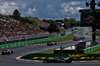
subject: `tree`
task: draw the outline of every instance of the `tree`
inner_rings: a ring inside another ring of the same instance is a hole
[[[27,22],[32,25],[33,25],[38,28],[40,28],[39,24],[37,20],[39,19],[35,17],[36,18],[30,17],[26,18],[29,20]]]
[[[42,19],[42,21],[47,22],[47,20],[46,19]]]
[[[68,23],[66,22],[64,22],[64,28],[67,28],[68,27]]]
[[[48,31],[49,33],[56,32],[60,32],[60,31],[57,26],[56,22],[50,22],[50,26],[48,27]]]
[[[13,16],[16,17],[20,17],[20,14],[18,10],[16,8],[13,13]]]
[[[70,17],[69,22],[74,23],[76,22],[76,19],[72,18],[71,19]]]
[[[39,20],[39,18],[38,17],[34,17],[34,19]]]
[[[69,22],[69,19],[65,18],[64,17],[64,22]]]

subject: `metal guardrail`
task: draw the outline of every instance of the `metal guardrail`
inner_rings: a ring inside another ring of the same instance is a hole
[[[84,54],[85,54],[98,49],[100,48],[100,45],[96,45],[96,46],[91,47],[84,50]]]
[[[0,45],[0,49],[3,49],[13,47],[25,45],[31,44],[35,44],[41,42],[49,41],[59,39],[67,37],[72,33],[76,31],[74,31],[70,33],[65,36],[55,37],[46,38],[42,39],[33,40],[20,42],[14,43],[4,44]]]
[[[58,35],[55,33],[50,33],[52,34],[46,33],[42,34],[38,34],[32,35],[28,35],[22,36],[24,35],[20,36],[11,37],[5,37],[1,38],[0,37],[0,42],[6,42],[14,41],[26,40],[38,38],[47,37],[45,38],[49,37],[53,37]],[[6,41],[5,38],[6,38],[8,40]],[[26,36],[27,38],[28,39],[25,38]]]

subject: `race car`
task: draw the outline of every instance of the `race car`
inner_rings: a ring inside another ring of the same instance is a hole
[[[8,49],[4,50],[1,52],[2,55],[13,54],[13,51]]]
[[[47,59],[42,62],[45,63],[71,63],[73,59],[73,58],[66,59],[65,57],[56,57],[58,58]]]
[[[56,42],[50,42],[48,43],[46,44],[48,45],[56,45]]]
[[[85,37],[80,37],[80,39],[85,39]]]
[[[85,33],[85,35],[88,35],[88,33]]]
[[[74,38],[73,41],[77,41],[81,39],[78,38]]]

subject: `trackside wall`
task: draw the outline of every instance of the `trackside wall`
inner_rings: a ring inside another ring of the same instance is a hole
[[[73,32],[71,32],[68,34],[64,36],[56,37],[47,38],[43,39],[33,40],[20,42],[14,43],[12,43],[0,45],[0,49],[2,49],[14,47],[25,45],[34,44],[41,42],[54,40],[63,38],[67,37],[71,34],[75,32],[74,30]]]

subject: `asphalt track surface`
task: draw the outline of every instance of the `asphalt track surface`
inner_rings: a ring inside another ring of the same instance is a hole
[[[24,46],[12,48],[8,48],[14,51],[14,54],[8,55],[1,55],[0,53],[0,66],[62,66],[60,65],[65,66],[67,65],[72,66],[81,66],[79,65],[84,66],[86,65],[91,66],[95,66],[93,65],[99,66],[100,64],[100,62],[84,62],[86,63],[82,62],[78,62],[66,63],[44,63],[40,62],[28,61],[23,61],[15,59],[16,57],[21,56],[28,54],[37,52],[46,50],[56,48],[62,46],[66,46],[76,44],[78,43],[74,41],[75,42],[70,41],[69,42],[59,43],[57,45],[53,46],[47,46],[46,44],[44,45],[36,45]],[[1,49],[0,52],[2,51]]]
[[[0,54],[0,66],[87,66],[85,65],[90,66],[100,66],[100,62],[79,62],[65,63],[45,63],[39,62],[29,61],[25,61],[17,60],[16,57],[26,55],[32,53],[34,53],[46,50],[61,47],[59,46],[63,46],[74,45],[78,43],[77,41],[71,41],[67,42],[57,43],[57,45],[53,46],[47,46],[46,44],[42,45],[36,45],[24,46],[12,48],[8,48],[14,51],[14,54],[8,55],[2,55]],[[1,53],[2,49],[0,49],[0,53]],[[88,40],[90,40],[89,38]]]

